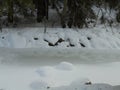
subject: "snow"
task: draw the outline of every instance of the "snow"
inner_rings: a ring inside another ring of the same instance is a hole
[[[0,47],[13,48],[49,48],[53,47],[62,48],[74,48],[72,47],[80,48],[97,49],[119,49],[120,47],[120,40],[119,29],[117,28],[111,28],[109,27],[105,28],[105,27],[101,25],[94,28],[86,29],[70,29],[52,28],[47,28],[47,32],[45,34],[44,32],[44,28],[12,28],[10,29],[4,28],[2,33],[0,33]]]
[[[84,85],[79,85],[75,87],[72,85],[68,87],[69,86],[63,87],[62,87],[51,89],[52,90],[75,90],[73,89],[77,90],[75,89],[84,90],[113,90],[112,86],[105,84],[96,84],[92,85],[88,86],[90,85],[87,86],[87,85],[82,86]]]
[[[44,40],[47,41],[47,42],[53,44],[51,45],[55,45],[59,38],[58,37],[56,34],[45,34],[44,36]]]
[[[93,6],[93,10],[98,17],[98,21],[93,21],[96,22],[96,27],[90,23],[89,28],[85,28],[81,29],[75,28],[70,29],[68,28],[64,29],[60,28],[60,19],[57,14],[55,10],[50,9],[49,19],[47,24],[46,33],[44,33],[44,26],[42,23],[38,23],[30,24],[30,22],[25,23],[18,25],[23,28],[3,28],[2,32],[0,32],[0,90],[120,90],[120,71],[119,73],[120,65],[120,30],[119,26],[113,27],[118,24],[116,24],[115,18],[117,11],[113,10],[110,11],[106,6],[106,9]],[[99,25],[101,20],[99,20],[104,12],[105,25]],[[6,22],[6,16],[2,16],[2,22]],[[109,22],[113,21],[115,24],[110,27]],[[25,18],[22,16],[18,15],[19,18]],[[20,22],[25,22],[24,20]],[[28,25],[30,27],[25,27]]]
[[[66,70],[70,71],[75,68],[74,67],[71,63],[65,62],[61,62],[60,64],[56,66],[56,69],[62,70]]]
[[[86,29],[88,28],[80,29],[71,29],[51,28],[47,28],[47,32],[44,34],[44,28],[12,28],[8,29],[3,27],[3,32],[0,33],[0,89],[7,90],[49,90],[47,89],[54,90],[109,90],[119,90],[120,81],[119,77],[120,75],[119,71],[120,65],[120,50],[119,52],[120,44],[120,35],[119,28],[114,28],[107,27],[107,31],[104,26],[99,26],[95,28]]]
[[[105,7],[101,7],[93,6],[92,8],[94,12],[98,19],[96,22],[98,23],[96,24],[100,24],[100,19],[103,15],[105,22],[105,24],[110,24],[111,20],[112,21],[116,24],[116,13],[119,12],[113,9],[109,10],[111,9],[109,7],[103,8]],[[113,25],[113,24],[112,23],[112,25]]]
[[[22,48],[26,46],[26,39],[25,38],[21,36],[16,33],[15,33],[8,34],[11,36],[8,36],[9,38],[8,37],[9,41],[11,41],[10,44],[11,46],[9,47],[16,48]],[[17,43],[16,44],[16,42],[17,42]]]
[[[48,77],[53,76],[56,70],[54,68],[50,67],[44,67],[40,68],[40,69],[36,71],[40,76],[44,77]]]
[[[46,82],[42,82],[41,80],[41,82],[37,81],[33,82],[30,84],[30,87],[34,90],[44,90],[49,86]]]
[[[119,50],[100,50],[94,49],[96,50],[82,49],[53,49],[24,49],[18,49],[0,48],[0,62],[1,60],[0,69],[0,88],[6,90],[40,90],[38,89],[43,90],[49,89],[53,90],[66,89],[72,90],[78,88],[76,89],[83,90],[99,90],[101,87],[101,90],[119,90],[117,86],[115,85],[120,85],[120,81],[119,77],[120,75],[119,71],[120,65],[119,59],[120,61],[120,55]],[[86,82],[90,82],[93,84],[87,85],[86,86]],[[112,89],[112,88],[116,88],[117,89]]]
[[[51,69],[49,75],[49,76],[44,75],[42,76],[37,75],[37,72],[36,74],[35,69],[37,69],[37,67],[32,68],[28,67],[12,67],[14,66],[4,67],[2,65],[2,68],[0,74],[0,78],[2,81],[2,82],[0,81],[0,87],[6,89],[19,90],[23,89],[21,90],[47,90],[47,89],[49,86],[51,90],[56,90],[63,89],[61,90],[68,89],[72,90],[76,88],[77,88],[81,90],[99,90],[101,87],[101,90],[112,90],[112,86],[108,84],[99,84],[99,82],[98,82],[101,76],[101,74],[99,73],[100,75],[97,74],[95,79],[92,77],[91,79],[92,85],[85,85],[86,82],[90,81],[90,80],[86,78],[86,79],[81,77],[81,74],[87,76],[88,76],[87,72],[90,70],[91,71],[91,69],[87,68],[83,70],[84,66],[83,65],[83,69],[81,66],[80,72],[76,71],[76,70],[72,72],[64,71],[65,70],[61,71],[51,72]],[[103,65],[102,72],[106,74],[108,74],[103,77],[102,77],[104,80],[100,81],[103,82],[105,79],[106,81],[106,76],[109,75],[109,73],[108,72],[111,72],[112,71],[108,71],[106,72],[108,73],[105,73],[106,70],[103,70],[109,67],[104,67]],[[89,75],[91,75],[95,73],[94,72],[98,73],[100,70],[98,69],[95,70],[94,68],[96,67],[97,68],[102,67],[100,66],[96,66],[93,68],[92,67],[93,71],[92,70],[91,74],[89,72]],[[108,79],[117,80],[114,78],[110,78]],[[95,80],[98,84],[95,84],[94,80]],[[111,64],[110,66],[114,65],[115,64]],[[47,72],[49,71],[47,68]],[[106,82],[110,82],[109,80]],[[115,67],[114,70],[116,69]],[[113,77],[116,75],[112,76]],[[85,71],[86,69],[87,71]],[[84,73],[86,72],[86,74]],[[9,78],[9,82],[8,80]],[[43,70],[44,72],[44,69]],[[52,75],[54,76],[51,76]],[[82,78],[79,78],[80,77]]]

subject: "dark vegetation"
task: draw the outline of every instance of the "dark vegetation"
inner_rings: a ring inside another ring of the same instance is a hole
[[[0,28],[2,28],[2,25],[8,26],[11,25],[14,27],[18,25],[17,24],[21,21],[25,21],[21,19],[20,16],[24,17],[24,19],[28,19],[29,20],[31,18],[35,20],[37,21],[35,22],[43,23],[48,20],[49,20],[49,10],[52,9],[56,11],[57,12],[60,19],[61,25],[63,28],[70,27],[68,28],[77,27],[79,28],[88,27],[89,22],[90,23],[94,23],[94,27],[96,22],[96,21],[98,17],[94,12],[92,8],[94,6],[99,7],[102,12],[101,8],[109,8],[109,10],[115,10],[116,12],[116,20],[119,24],[120,22],[120,1],[118,0],[0,0]],[[105,23],[105,20],[104,13],[101,17],[101,23]],[[8,18],[4,21],[2,21],[3,16]],[[114,22],[113,21],[109,21],[110,25]],[[82,46],[84,46],[83,44]]]

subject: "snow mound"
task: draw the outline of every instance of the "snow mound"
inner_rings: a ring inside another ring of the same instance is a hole
[[[44,39],[45,41],[49,43],[49,45],[53,46],[56,45],[56,44],[59,39],[57,35],[58,34],[45,34]]]
[[[75,78],[71,78],[71,76],[74,70],[73,71],[74,67],[71,63],[65,62],[61,62],[60,64],[56,65],[51,67],[51,66],[40,67],[40,68],[36,70],[36,72],[39,76],[39,79],[44,81],[48,83],[50,84],[48,85],[55,86],[59,86],[66,85],[70,84],[73,80]]]
[[[61,70],[63,70],[70,71],[74,69],[74,65],[70,63],[66,62],[61,62],[60,64],[56,66],[56,69]]]
[[[53,67],[49,66],[42,67],[35,71],[42,77],[46,77],[55,76],[56,75],[57,77],[57,72],[59,72],[59,70],[66,71],[72,71],[74,69],[74,65],[72,63],[66,62],[62,62],[58,65]]]

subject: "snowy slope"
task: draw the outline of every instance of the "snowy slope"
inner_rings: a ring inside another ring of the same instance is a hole
[[[47,33],[44,34],[44,28],[19,28],[3,29],[3,31],[4,32],[0,33],[0,47],[17,48],[49,48],[53,47],[64,48],[69,48],[74,47],[81,48],[98,49],[119,49],[120,47],[120,33],[118,28],[112,28],[108,27],[106,28],[103,26],[97,26],[96,28],[84,29],[70,29],[52,28],[47,28]]]

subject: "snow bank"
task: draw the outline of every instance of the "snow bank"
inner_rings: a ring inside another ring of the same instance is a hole
[[[3,31],[4,32],[0,33],[0,47],[17,48],[49,48],[53,47],[62,48],[69,48],[74,47],[81,48],[85,48],[94,49],[92,48],[99,49],[119,49],[120,47],[120,40],[119,29],[115,28],[111,28],[109,27],[105,28],[104,26],[97,26],[96,28],[82,29],[70,29],[52,28],[47,28],[47,33],[44,34],[44,28],[18,28],[18,31],[16,27],[16,29],[3,29]]]
[[[118,30],[115,28],[114,27],[112,32],[111,29],[112,28],[107,28],[108,30],[107,32],[104,27],[100,26],[98,28],[86,29],[78,29],[77,31],[73,29],[66,29],[52,28],[54,29],[48,28],[48,31],[45,35],[43,32],[44,29],[42,28],[28,28],[18,29],[13,29],[7,30],[9,29],[3,29],[3,31],[0,36],[0,47],[18,48],[48,48],[53,47],[66,48],[71,47],[84,48],[88,48],[105,49],[114,48],[119,49],[120,47],[120,39],[119,30]]]

